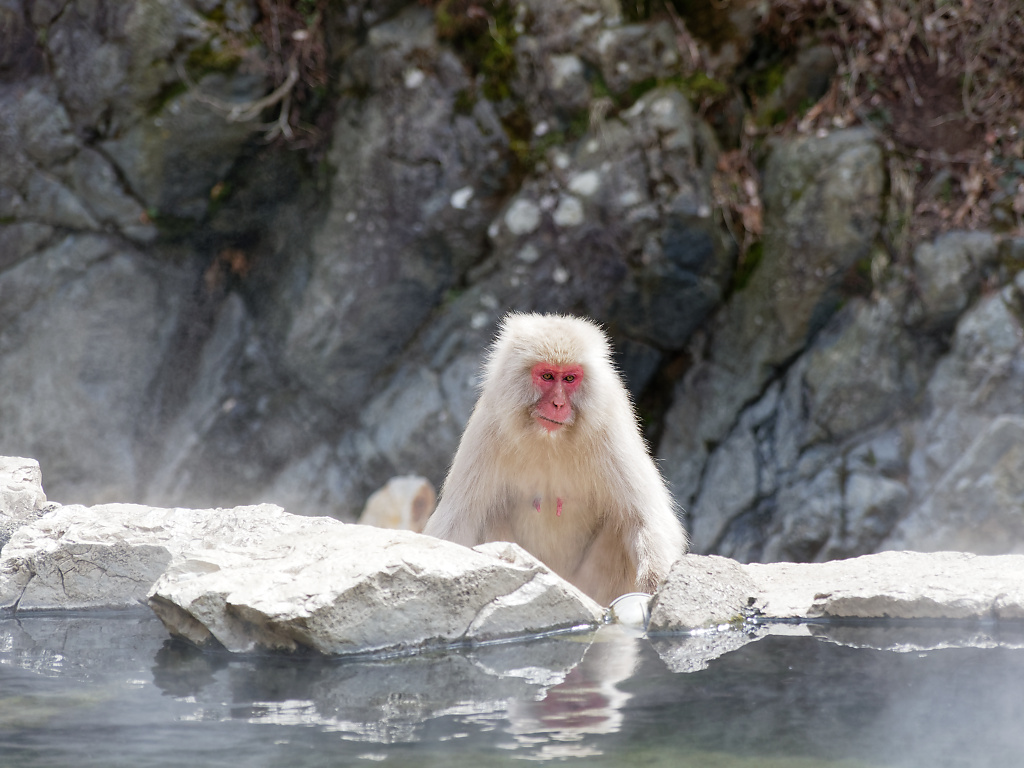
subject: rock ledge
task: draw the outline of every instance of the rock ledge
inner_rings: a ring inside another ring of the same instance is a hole
[[[668,632],[705,628],[755,618],[762,621],[873,619],[986,621],[1024,620],[1024,555],[981,556],[958,552],[885,552],[843,560],[812,564],[779,563],[742,565],[726,558],[688,555],[677,562],[652,601],[649,631]]]

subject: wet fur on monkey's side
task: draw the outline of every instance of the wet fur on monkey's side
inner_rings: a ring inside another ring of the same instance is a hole
[[[487,359],[481,392],[445,482],[438,507],[426,525],[424,533],[470,546],[490,541],[514,541],[605,606],[618,595],[634,591],[652,592],[674,561],[686,553],[687,539],[664,481],[647,450],[629,396],[611,361],[611,347],[603,331],[591,321],[563,315],[508,314]]]

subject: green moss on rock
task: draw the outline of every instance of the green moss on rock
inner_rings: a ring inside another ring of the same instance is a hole
[[[511,97],[511,83],[516,71],[514,48],[517,35],[516,5],[508,0],[487,0],[470,3],[466,0],[441,0],[434,9],[438,38],[450,42],[473,72],[483,76],[482,95],[491,101],[500,101]],[[476,12],[468,13],[470,4]]]

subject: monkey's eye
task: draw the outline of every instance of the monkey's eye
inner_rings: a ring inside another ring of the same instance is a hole
[[[566,383],[570,383],[574,381],[577,377],[573,374],[569,374],[565,376],[564,375],[563,379]]]
[[[551,381],[555,378],[551,372],[546,372],[541,375],[541,378],[547,381]]]

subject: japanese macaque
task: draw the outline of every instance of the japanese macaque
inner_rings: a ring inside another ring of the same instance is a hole
[[[652,592],[674,562],[686,552],[687,540],[664,481],[646,448],[627,392],[610,358],[610,344],[600,327],[587,320],[562,315],[508,314],[489,353],[480,394],[441,492],[441,499],[423,533],[469,546],[491,541],[514,541],[604,606],[621,594],[635,591]]]

